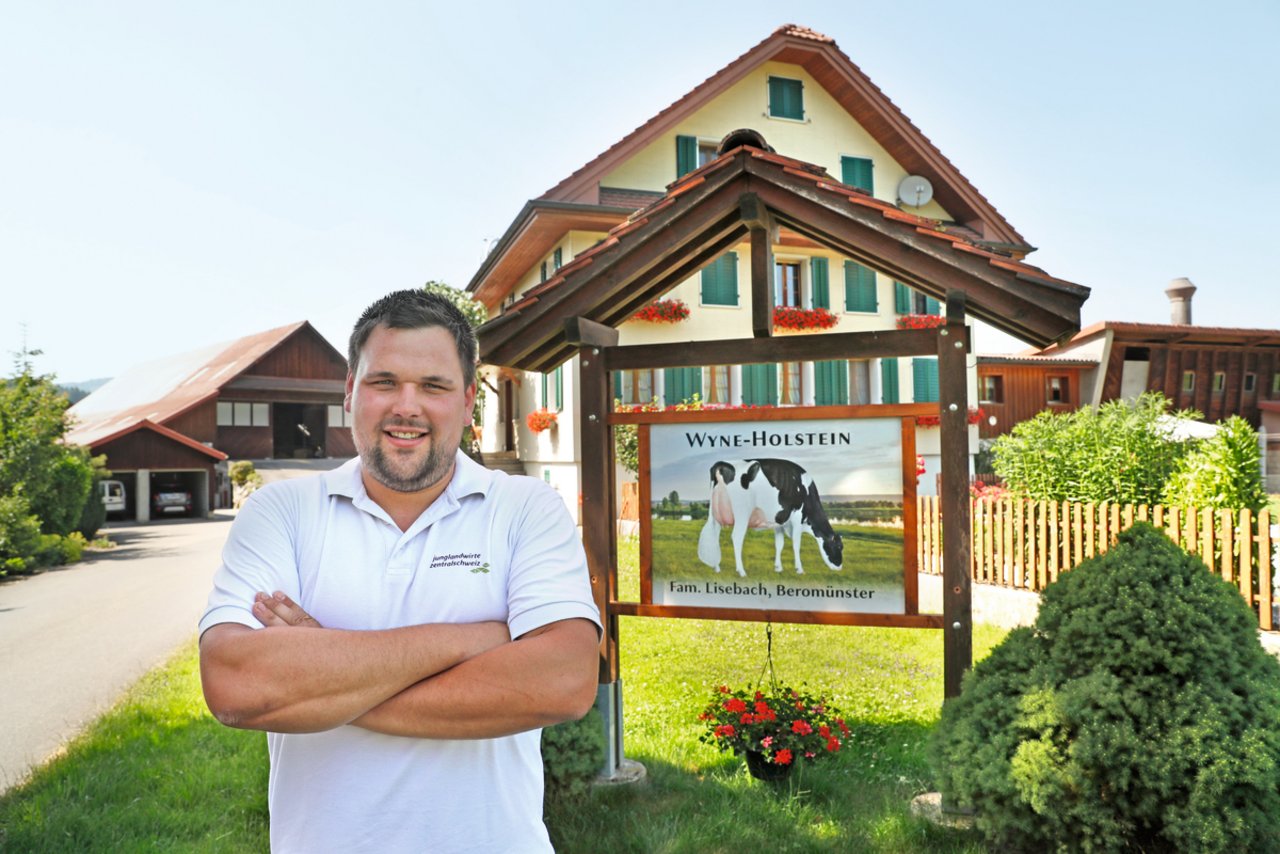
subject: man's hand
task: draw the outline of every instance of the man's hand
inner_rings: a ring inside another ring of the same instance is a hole
[[[282,591],[276,591],[270,595],[262,592],[256,593],[252,611],[255,617],[266,627],[284,627],[288,626],[318,628],[324,627]]]

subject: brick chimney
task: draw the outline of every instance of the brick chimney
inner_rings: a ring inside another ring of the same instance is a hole
[[[1170,300],[1171,314],[1171,322],[1176,325],[1192,325],[1191,301],[1197,287],[1187,278],[1183,277],[1171,281],[1165,292]]]

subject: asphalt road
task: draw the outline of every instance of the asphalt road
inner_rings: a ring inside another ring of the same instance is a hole
[[[125,689],[194,634],[233,514],[220,511],[208,520],[167,520],[145,525],[113,525],[105,530],[119,545],[72,566],[29,577],[0,582],[0,792],[17,783],[117,700]]]

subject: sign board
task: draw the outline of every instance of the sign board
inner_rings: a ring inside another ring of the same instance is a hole
[[[782,418],[777,410],[736,410],[654,413],[651,423],[640,423],[641,603],[663,608],[731,611],[737,616],[809,612],[825,622],[845,622],[841,615],[912,615],[916,613],[916,490],[915,419],[883,406],[795,409]]]

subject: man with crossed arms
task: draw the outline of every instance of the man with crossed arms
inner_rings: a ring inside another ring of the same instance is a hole
[[[268,731],[272,849],[277,852],[436,851],[543,852],[552,850],[543,821],[539,727],[583,716],[594,702],[600,625],[579,537],[559,495],[538,480],[487,471],[456,450],[474,402],[476,345],[469,323],[450,301],[421,291],[399,291],[367,308],[351,335],[346,397],[358,459],[321,476],[274,483],[250,496],[232,528],[200,628],[201,671],[206,701],[218,720],[229,726]]]

